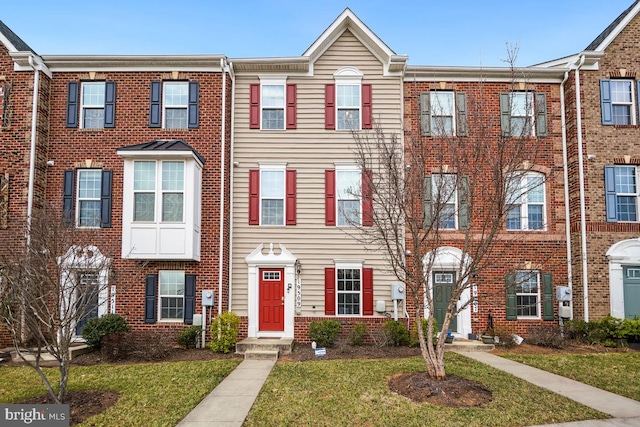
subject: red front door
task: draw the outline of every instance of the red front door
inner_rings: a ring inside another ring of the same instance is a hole
[[[284,331],[284,269],[260,269],[259,294],[259,331]]]

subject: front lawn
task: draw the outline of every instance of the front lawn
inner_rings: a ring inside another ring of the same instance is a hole
[[[572,354],[565,353],[551,354],[515,354],[505,353],[500,356],[582,382],[635,400],[640,401],[640,352],[613,352],[607,353]]]
[[[426,404],[418,404],[390,392],[387,387],[386,379],[394,373],[420,371],[425,369],[421,358],[369,360],[337,360],[277,363],[244,424],[248,426],[458,426],[470,427],[477,426],[511,427],[563,422],[608,417],[603,414],[502,372],[454,353],[446,353],[448,373],[475,380],[487,386],[493,393],[493,401],[484,407],[468,408],[447,408]]]
[[[91,418],[79,425],[102,426],[108,427],[119,426],[174,426],[180,421],[240,363],[241,359],[226,359],[222,360],[112,365],[72,366],[68,390],[108,390],[121,394],[118,403],[101,414]],[[25,366],[15,367],[0,367],[0,403],[16,403],[35,396],[47,394],[34,369]],[[57,372],[57,368],[49,368],[52,378]]]

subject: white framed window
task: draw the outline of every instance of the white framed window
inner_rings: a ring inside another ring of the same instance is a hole
[[[458,221],[457,217],[458,207],[457,174],[432,174],[432,207],[435,211],[434,218],[439,229],[458,229]]]
[[[189,82],[164,82],[163,97],[163,106],[164,128],[171,129],[184,129],[188,128],[189,87]]]
[[[105,82],[82,82],[81,87],[81,105],[80,107],[81,127],[89,129],[100,129],[104,128],[105,114]]]
[[[352,226],[362,224],[362,173],[359,168],[346,166],[342,167],[336,166],[336,195],[337,201],[336,206],[336,210],[337,226]]]
[[[182,222],[184,215],[184,181],[185,165],[183,161],[134,161],[134,201],[133,220],[137,222],[156,222],[156,218],[160,218],[160,222]]]
[[[171,270],[160,270],[158,275],[159,285],[158,319],[166,321],[183,321],[184,317],[185,271]]]
[[[101,199],[102,177],[102,170],[98,169],[79,169],[77,183],[76,223],[78,227],[100,227],[101,219]]]
[[[540,318],[540,275],[538,271],[534,270],[522,270],[516,272],[515,279],[516,310],[518,318]]]
[[[636,222],[639,220],[638,207],[640,204],[640,194],[638,186],[639,170],[638,166],[614,166],[615,186],[615,199],[617,218],[618,221],[627,222]]]
[[[534,113],[533,92],[511,92],[510,95],[510,135],[515,137],[522,136],[530,136],[534,135]]]
[[[260,225],[270,225],[281,226],[285,225],[285,165],[261,166],[260,173]]]
[[[635,98],[633,81],[629,80],[610,80],[611,96],[612,118],[614,124],[628,125],[635,124],[635,106],[633,101]]]
[[[544,175],[540,173],[532,172],[521,174],[508,178],[507,183],[506,205],[507,217],[506,222],[507,230],[544,230],[546,227],[546,211],[545,182]]]
[[[362,264],[336,264],[336,306],[338,315],[362,315],[362,291],[363,287]]]
[[[285,130],[285,120],[286,86],[284,80],[261,80],[261,100],[260,104],[261,112],[261,129],[266,130]]]
[[[361,87],[359,83],[358,84],[336,83],[337,127],[338,130],[357,130],[361,129]]]
[[[429,93],[430,99],[431,131],[432,135],[439,136],[451,136],[456,134],[455,106],[454,91],[432,91]]]

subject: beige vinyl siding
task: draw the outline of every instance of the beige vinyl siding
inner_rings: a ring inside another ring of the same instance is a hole
[[[325,225],[324,170],[334,169],[336,163],[355,162],[353,137],[350,132],[324,129],[325,84],[334,83],[333,74],[342,67],[355,67],[363,73],[363,83],[371,83],[373,88],[373,116],[375,121],[379,121],[386,131],[395,132],[401,137],[401,105],[402,77],[383,77],[383,64],[374,56],[350,32],[346,32],[313,64],[314,76],[289,75],[286,82],[297,84],[297,130],[262,131],[249,128],[249,84],[260,82],[257,75],[236,75],[236,85],[234,161],[239,163],[234,169],[234,213],[232,299],[232,310],[241,315],[247,315],[247,265],[244,258],[262,242],[267,251],[270,243],[281,244],[301,261],[302,267],[302,316],[324,315],[324,267],[334,267],[334,259],[364,261],[363,267],[374,268],[374,300],[387,300],[387,311],[391,312],[390,283],[396,279],[388,273],[384,252],[365,251],[362,244],[346,233],[356,230]],[[276,227],[248,226],[248,186],[249,170],[259,168],[259,162],[286,162],[288,169],[297,169],[297,225]]]

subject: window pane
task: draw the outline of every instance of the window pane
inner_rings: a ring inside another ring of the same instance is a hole
[[[84,201],[80,201],[79,208],[79,221],[78,225],[82,227],[100,227],[101,214],[100,209],[101,201]]]
[[[361,279],[361,269],[337,269],[337,288],[338,310],[338,314],[360,314],[360,301]]]
[[[511,93],[511,116],[533,116],[532,93]]]
[[[626,81],[612,80],[610,82],[611,94],[611,98],[613,103],[632,103],[632,88],[631,81]]]
[[[262,107],[277,107],[284,108],[284,100],[285,98],[284,85],[262,85]]]
[[[82,84],[82,103],[83,107],[90,106],[98,106],[103,107],[105,100],[105,82],[97,82],[91,83],[87,82]]]
[[[508,230],[517,230],[521,229],[521,207],[518,205],[514,205],[509,210],[507,214],[507,219],[506,221]]]
[[[179,82],[177,83],[165,83],[164,88],[164,106],[182,106],[186,108],[188,104],[188,82]]]
[[[183,319],[184,314],[183,309],[183,305],[184,301],[183,298],[179,298],[161,297],[161,319]]]
[[[185,129],[188,127],[187,116],[187,108],[167,108],[165,111],[165,128],[170,129]]]
[[[284,203],[283,199],[262,199],[262,225],[284,225]]]
[[[102,170],[83,170],[79,172],[79,177],[78,198],[92,198],[99,199],[101,196],[101,178]]]
[[[179,221],[177,222],[183,221],[183,193],[163,193],[162,221],[173,222]]]
[[[360,126],[359,124],[360,120],[360,113],[359,109],[338,109],[338,130],[358,130]]]
[[[612,105],[612,118],[614,124],[619,124],[623,125],[632,123],[631,118],[631,105]]]
[[[618,221],[637,221],[637,212],[636,203],[637,197],[633,196],[617,196]]]
[[[134,193],[134,221],[154,221],[155,195],[154,193]]]
[[[184,162],[178,161],[166,161],[162,163],[162,190],[183,190],[184,186]]]
[[[543,213],[543,205],[533,205],[529,204],[528,207],[528,230],[540,230],[544,228]]]
[[[83,109],[83,128],[92,129],[100,129],[104,127],[104,108],[91,108],[89,109]]]
[[[544,202],[544,188],[543,181],[542,177],[538,176],[533,176],[529,175],[527,178],[527,201],[530,203],[540,203]]]
[[[261,170],[261,181],[260,186],[261,196],[267,198],[280,198],[284,197],[284,171],[280,170]]]
[[[635,167],[615,167],[615,187],[616,193],[635,194],[636,192],[636,174]]]
[[[431,120],[431,129],[433,134],[439,136],[453,135],[453,118],[446,116],[436,116],[432,115]]]
[[[360,224],[360,200],[338,200],[338,218],[337,223],[339,226],[358,225]]]
[[[439,92],[430,92],[430,101],[431,111],[432,115],[441,116],[453,116],[454,107],[453,94],[452,92]]]
[[[358,198],[361,192],[361,172],[357,170],[353,170],[351,171],[337,171],[337,195],[339,199],[353,199]]]
[[[184,293],[184,271],[175,270],[163,270],[159,272],[160,290],[160,295],[172,295],[170,296],[183,295]]]
[[[337,85],[337,104],[338,108],[343,107],[350,107],[360,109],[360,85]]]
[[[134,191],[150,191],[155,190],[155,186],[156,176],[155,172],[156,162],[138,161],[134,163]]]
[[[439,224],[438,224],[441,229],[455,229],[455,204],[446,204],[441,206],[439,220]]]
[[[262,109],[262,129],[284,129],[284,109]]]

